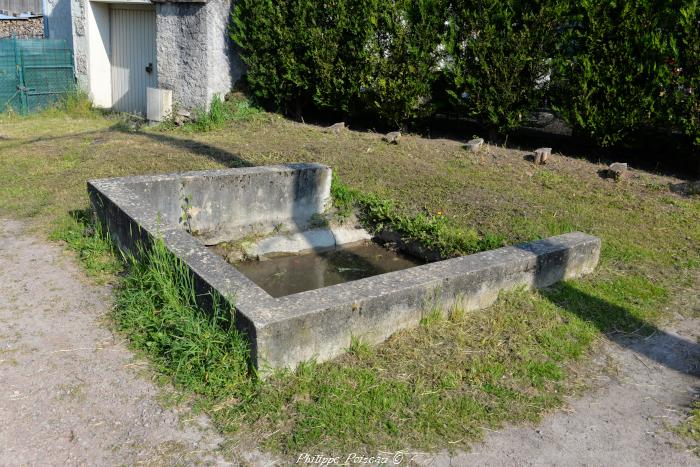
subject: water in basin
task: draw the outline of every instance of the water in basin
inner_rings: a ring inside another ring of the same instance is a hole
[[[385,273],[409,268],[423,263],[412,257],[390,250],[371,242],[361,244],[320,252],[314,251],[298,255],[280,256],[269,258],[262,261],[255,260],[245,261],[235,263],[236,268],[275,298]]]

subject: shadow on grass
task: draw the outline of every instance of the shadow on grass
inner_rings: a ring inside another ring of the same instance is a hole
[[[170,136],[164,133],[145,132],[141,131],[135,131],[134,134],[152,139],[157,142],[188,151],[210,158],[228,167],[236,168],[239,167],[251,167],[254,165],[239,155],[205,143],[195,140]]]
[[[611,341],[622,347],[632,351],[673,370],[694,376],[700,377],[700,345],[664,330],[634,315],[624,307],[616,305],[582,290],[574,283],[565,282],[541,291],[542,295],[559,307],[564,309],[593,324]]]
[[[632,303],[629,307],[611,302],[584,289],[581,282],[561,282],[540,290],[540,294],[559,307],[594,325],[606,338],[622,347],[644,356],[672,370],[700,377],[700,345],[694,342],[660,329],[652,323],[634,314]],[[540,287],[560,281],[564,276],[565,269],[571,264],[575,264],[582,258],[572,258],[571,250],[547,255],[539,254],[535,272],[535,285]],[[622,284],[611,293],[619,294],[621,302],[627,300],[626,296],[637,296],[641,300],[649,300],[649,306],[655,306],[653,292],[647,297],[642,297],[644,290],[632,287]],[[553,247],[561,247],[561,243],[542,240],[535,245],[525,244],[515,246],[530,253],[541,253]],[[648,285],[653,289],[653,284]]]
[[[107,128],[52,136],[42,136],[26,140],[18,140],[3,148],[7,149],[16,146],[39,143],[75,139],[90,139],[95,143],[100,143],[104,142],[101,137],[107,135],[111,132],[115,132],[150,138],[155,141],[164,144],[210,158],[229,167],[249,167],[254,165],[239,155],[205,143],[190,139],[170,136],[164,133],[156,133],[130,129],[119,122]],[[8,137],[7,141],[12,141]]]
[[[113,125],[112,127],[102,129],[86,131],[50,136],[41,136],[30,139],[10,138],[1,137],[0,141],[11,141],[11,143],[3,147],[3,149],[8,149],[25,145],[44,142],[57,141],[78,138],[83,138],[103,134],[115,129]]]
[[[77,209],[69,210],[68,212],[69,216],[81,225],[83,225],[87,228],[94,228],[95,222],[95,215],[94,211],[91,207],[89,208]]]

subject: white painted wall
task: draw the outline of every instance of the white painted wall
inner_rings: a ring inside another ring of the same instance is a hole
[[[110,38],[110,10],[109,3],[87,2],[87,23],[88,57],[89,68],[88,77],[89,95],[94,105],[103,108],[110,108],[112,104],[111,72],[110,53],[111,49]]]

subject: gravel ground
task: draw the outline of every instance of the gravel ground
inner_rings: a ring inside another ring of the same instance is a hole
[[[111,302],[109,288],[86,284],[73,259],[57,246],[23,234],[23,226],[19,222],[3,220],[0,225],[0,388],[0,465],[92,465],[226,463],[216,452],[221,440],[204,417],[184,422],[177,410],[165,409],[156,401],[160,389],[141,375],[143,366],[116,336],[101,322]]]
[[[219,446],[222,440],[204,416],[187,420],[187,414],[163,408],[157,399],[160,389],[144,376],[143,366],[102,321],[111,301],[109,288],[87,284],[73,259],[59,247],[25,234],[22,223],[4,219],[0,224],[0,442],[0,465],[229,464]],[[405,459],[423,465],[700,465],[700,460],[684,449],[683,441],[671,434],[667,428],[676,424],[700,389],[700,320],[680,317],[670,327],[646,339],[623,340],[607,344],[596,360],[600,368],[592,384],[596,389],[571,402],[567,410],[550,415],[538,427],[510,427],[490,434],[469,453],[407,454]],[[272,465],[275,460],[254,450],[231,453],[225,456],[250,465]]]

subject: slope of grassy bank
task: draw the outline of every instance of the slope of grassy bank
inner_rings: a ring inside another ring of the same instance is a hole
[[[700,282],[700,199],[670,193],[667,185],[681,181],[669,176],[634,171],[626,182],[614,183],[597,176],[602,164],[555,155],[548,166],[536,167],[525,159],[527,151],[489,146],[477,154],[465,152],[458,141],[405,136],[399,145],[388,145],[371,133],[346,132],[334,134],[267,114],[219,125],[204,134],[185,129],[130,131],[116,118],[81,112],[76,114],[54,111],[31,117],[0,117],[0,215],[30,219],[38,230],[68,242],[95,278],[119,285],[115,323],[165,376],[215,420],[220,429],[290,456],[300,452],[346,453],[350,450],[372,454],[382,449],[447,449],[467,446],[485,431],[510,422],[535,421],[581,387],[587,359],[600,337],[648,333],[674,313],[696,314]],[[435,313],[417,329],[399,333],[376,348],[355,341],[349,354],[330,363],[302,365],[295,373],[281,373],[262,383],[240,368],[246,355],[235,336],[199,313],[189,300],[186,285],[177,285],[177,266],[170,264],[165,275],[154,264],[124,265],[85,220],[85,181],[90,178],[301,161],[328,163],[348,188],[392,203],[392,212],[411,219],[444,217],[459,238],[482,239],[494,234],[509,244],[579,229],[601,237],[604,244],[600,267],[592,276],[534,293],[522,291],[506,294],[492,308],[474,313],[455,312],[450,319],[439,319]],[[115,274],[126,266],[125,280]]]

